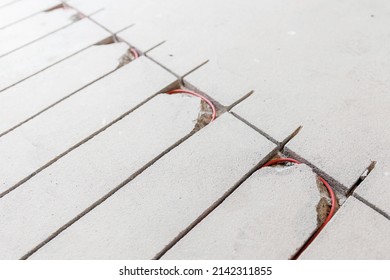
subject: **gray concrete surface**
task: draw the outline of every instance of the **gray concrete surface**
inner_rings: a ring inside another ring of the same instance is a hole
[[[164,255],[163,259],[260,259],[289,259],[294,256],[317,228],[317,205],[321,198],[316,179],[316,174],[308,167],[304,165],[296,165],[291,167],[266,167],[256,172],[248,179],[214,211]]]
[[[302,255],[301,259],[359,259],[390,259],[390,221],[357,199],[350,197],[341,208],[334,218],[313,243]]]
[[[71,148],[84,140],[126,113],[133,109],[141,103],[171,84],[176,81],[176,78],[157,65],[145,58],[141,58],[119,69],[110,75],[86,88],[52,108],[16,129],[0,138],[0,161],[1,194],[36,172],[41,168]],[[117,81],[125,81],[120,83]]]
[[[199,101],[192,97],[159,95],[126,117],[63,158],[33,178],[22,186],[0,200],[0,236],[2,236],[0,243],[0,259],[10,259],[20,258],[49,237],[55,232],[123,182],[149,162],[167,149],[174,143],[192,131],[199,112]]]
[[[173,240],[231,188],[251,169],[262,160],[275,148],[273,144],[229,114],[225,114],[213,123],[203,129],[159,160],[119,191],[33,255],[32,259],[151,259]]]
[[[8,0],[4,0],[2,4],[5,7],[1,7],[0,14],[0,28],[3,28],[28,17],[44,10],[46,10],[61,4],[61,1],[55,0],[33,0],[35,1],[27,0],[16,1],[10,5],[5,5],[12,2]]]

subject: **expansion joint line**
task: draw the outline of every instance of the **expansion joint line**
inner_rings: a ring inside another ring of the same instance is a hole
[[[323,177],[318,176],[319,180],[323,183],[327,190],[329,194],[331,201],[331,207],[326,219],[325,220],[322,224],[309,239],[293,258],[293,259],[297,259],[308,247],[315,239],[320,233],[328,223],[330,221],[334,214],[336,209],[336,198],[335,194],[333,190],[330,186],[327,181],[322,178]],[[303,164],[300,162],[292,158],[277,158],[279,159],[274,159],[268,162],[261,167],[261,168],[271,166],[276,164],[289,162],[297,164]]]

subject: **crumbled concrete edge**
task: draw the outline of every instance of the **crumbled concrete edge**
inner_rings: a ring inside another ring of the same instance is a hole
[[[313,174],[315,177],[316,175],[316,182],[319,193],[321,198],[318,202],[316,209],[317,213],[317,227],[319,228],[325,221],[330,211],[332,204],[330,196],[328,191],[324,184],[320,181],[319,176],[312,168]],[[340,199],[339,194],[336,189],[332,188],[332,185],[331,187],[335,193],[336,199],[336,211],[339,209],[340,205]],[[271,160],[275,159],[289,157],[279,152],[271,159]],[[287,162],[282,164],[287,167],[290,166],[294,165],[294,163]],[[304,164],[306,163],[301,163]]]
[[[122,55],[119,59],[119,63],[117,68],[123,67],[125,65],[133,61],[134,59],[135,61],[135,58],[133,54],[130,49],[130,47],[126,52],[126,53]]]

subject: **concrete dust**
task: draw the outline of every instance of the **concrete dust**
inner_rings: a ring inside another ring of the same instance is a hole
[[[205,101],[201,100],[200,107],[199,115],[198,116],[197,121],[193,130],[193,133],[198,131],[204,127],[211,122],[212,116],[212,110],[208,104]]]

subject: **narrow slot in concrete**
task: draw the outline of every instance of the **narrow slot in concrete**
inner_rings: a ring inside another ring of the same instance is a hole
[[[134,53],[135,51],[139,58],[139,56],[142,55],[138,50],[130,46],[128,50],[119,58],[119,61],[117,69],[120,68],[129,63],[137,58]],[[113,35],[95,44],[95,46],[108,45],[120,43],[124,43],[128,45],[127,43],[119,39],[114,35]]]
[[[38,169],[33,173],[24,178],[10,188],[0,194],[0,199],[7,195],[41,172],[66,155],[90,140],[114,124],[121,120],[128,115],[134,111],[138,109],[143,105],[160,93],[156,93],[149,97],[125,113],[115,119],[84,139],[78,143],[74,145]],[[168,91],[176,88],[179,82],[175,81],[161,91]]]
[[[351,196],[360,184],[365,180],[375,167],[376,163],[376,161],[372,161],[370,165],[366,168],[356,181],[351,187],[347,193],[346,194],[347,197]]]
[[[63,9],[67,9],[70,7],[68,6],[64,3],[62,3],[60,4],[45,10],[44,12],[50,12],[56,10]]]
[[[348,188],[342,184],[322,170],[317,167],[313,164],[290,149],[287,147],[283,147],[285,148],[281,151],[285,154],[290,157],[294,158],[307,165],[311,167],[314,171],[316,173],[320,176],[324,178],[333,188],[335,190],[341,195],[345,197],[346,194],[348,190]]]
[[[260,168],[267,162],[274,157],[277,152],[277,148],[276,148],[267,155],[254,167],[246,174],[228,191],[220,198],[216,201],[207,209],[192,223],[178,235],[167,245],[158,253],[156,255],[153,259],[155,260],[159,260],[182,239],[193,229],[200,223],[212,212],[220,205],[236,190],[255,172]]]
[[[236,106],[244,101],[251,96],[254,92],[252,89],[250,92],[246,94],[242,97],[230,105],[226,107],[226,108],[230,113],[232,109]]]
[[[53,103],[48,105],[47,107],[42,107],[42,109],[33,114],[29,117],[7,130],[3,132],[0,132],[0,137],[2,137],[7,134],[24,124],[53,107],[58,104],[77,93],[91,85],[96,82],[106,77],[121,67],[130,62],[134,59],[130,50],[130,48],[124,55],[118,58],[118,66],[114,69],[105,73],[105,74],[85,84],[76,90],[64,96]],[[129,56],[128,58],[126,57]],[[127,61],[122,61],[125,60]]]
[[[196,130],[194,128],[190,133],[186,135],[181,139],[172,145],[156,157],[154,158],[133,174],[97,201],[87,208],[74,218],[53,233],[45,240],[32,249],[20,258],[23,260],[27,259],[44,246],[59,235],[62,232],[86,215],[95,208],[97,207],[138,176],[142,174],[146,169],[150,167],[154,164],[165,155],[185,141],[193,135],[200,129]],[[167,92],[176,89],[181,89],[179,80],[178,80],[165,88],[162,92]],[[265,162],[273,155],[275,151],[274,151],[268,155],[265,160],[263,160],[254,168],[250,172],[251,175],[254,172]],[[153,98],[162,93],[157,93],[142,104],[144,104],[149,101]],[[240,185],[244,179],[239,181],[238,185]],[[208,107],[207,103],[204,104]],[[244,178],[250,177],[249,175]]]

